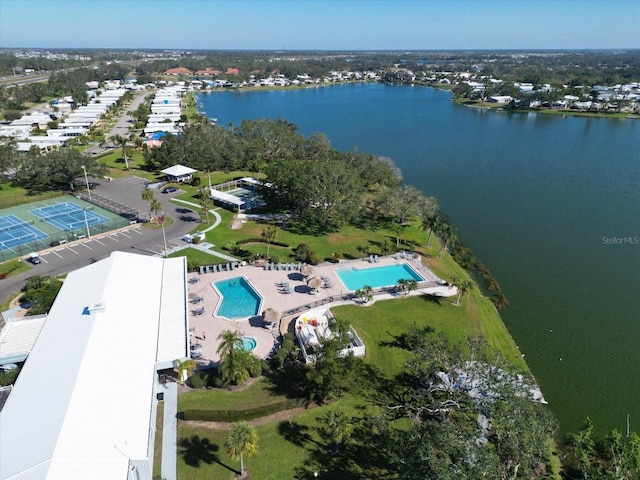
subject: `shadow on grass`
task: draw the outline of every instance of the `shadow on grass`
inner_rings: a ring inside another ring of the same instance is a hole
[[[278,426],[278,433],[287,441],[300,448],[309,442],[318,443],[312,439],[308,432],[310,427],[298,423],[298,422],[286,420],[279,423]]]
[[[190,466],[196,468],[200,468],[203,464],[210,465],[216,463],[234,473],[239,473],[238,471],[223,463],[221,461],[217,453],[219,449],[218,445],[214,444],[207,438],[200,437],[199,435],[192,435],[191,437],[180,439],[178,443],[179,453],[182,457],[185,463]]]
[[[295,478],[300,479],[312,479],[316,478],[314,474],[318,473],[317,478],[329,478],[333,480],[340,480],[367,479],[374,478],[378,479],[395,478],[389,471],[389,459],[385,452],[385,440],[382,435],[378,434],[374,424],[366,417],[352,418],[354,429],[352,436],[346,441],[337,446],[333,444],[326,445],[319,443],[306,447],[308,456],[304,464],[297,468]]]
[[[269,384],[268,389],[273,395],[283,395],[290,399],[307,399],[309,395],[309,386],[307,378],[308,367],[297,362],[292,362],[286,364],[283,368],[268,375]]]
[[[442,306],[443,299],[444,298],[433,295],[425,294],[420,296],[421,299],[426,302],[435,304],[439,306]]]

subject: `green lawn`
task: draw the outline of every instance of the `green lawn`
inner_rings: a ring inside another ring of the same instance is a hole
[[[212,255],[208,254],[200,250],[192,248],[187,248],[171,254],[167,256],[171,258],[185,256],[188,263],[194,263],[198,265],[211,265],[223,263],[229,263],[222,258]]]
[[[0,264],[0,279],[20,274],[21,273],[30,270],[30,266],[26,262],[19,259],[14,259]]]
[[[233,391],[225,389],[196,390],[180,395],[178,405],[178,411],[183,411],[186,409],[209,409],[222,410],[245,409],[253,408],[263,405],[281,402],[285,397],[274,394],[269,390],[270,384],[267,380],[261,378],[256,380],[247,388],[237,391]]]

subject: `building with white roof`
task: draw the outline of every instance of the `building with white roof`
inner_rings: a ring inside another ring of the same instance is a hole
[[[189,357],[186,272],[186,258],[165,259],[115,251],[110,257],[68,274],[17,380],[0,414],[0,480],[76,479],[145,480],[152,478],[158,379],[158,370],[172,367],[174,361]]]

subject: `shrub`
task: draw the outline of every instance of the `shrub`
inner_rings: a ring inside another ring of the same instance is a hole
[[[249,368],[249,373],[250,377],[254,378],[259,377],[262,373],[262,362],[258,361],[256,361],[251,364]]]
[[[187,409],[180,413],[180,418],[187,420],[220,422],[235,422],[245,420],[247,421],[276,413],[282,411],[295,408],[299,405],[299,401],[294,399],[287,399],[276,403],[263,405],[253,408],[242,410],[205,410]]]
[[[21,118],[23,115],[23,113],[19,111],[15,110],[8,110],[4,112],[4,116],[5,120],[10,121],[16,120]]]
[[[317,265],[319,262],[320,264],[320,259],[318,255],[314,253],[313,253],[308,257],[307,262],[312,265]]]
[[[196,389],[200,389],[206,387],[209,382],[210,372],[206,371],[202,371],[196,373],[190,377],[187,381],[188,385]]]
[[[284,357],[278,354],[277,354],[273,356],[272,356],[269,361],[270,363],[270,367],[274,370],[276,370],[282,367],[284,362]]]
[[[272,263],[280,263],[280,258],[276,255],[272,255],[270,260],[271,260]]]
[[[287,351],[286,352],[288,353],[293,349],[295,344],[294,343],[292,340],[288,339],[284,341],[281,348],[281,350]]]
[[[284,335],[283,340],[283,341],[290,340],[295,343],[296,339],[297,339],[295,334],[291,332],[288,332]]]
[[[7,371],[0,370],[0,386],[6,386],[14,383],[20,371],[19,367],[14,369]]]
[[[201,243],[201,237],[197,236],[196,236],[192,238],[192,242],[193,244],[197,244]]]
[[[262,360],[260,363],[261,368],[262,372],[263,375],[269,373],[271,368],[269,362]]]
[[[199,263],[194,261],[187,261],[187,265],[188,271],[189,271],[193,272],[198,270],[199,266]]]
[[[193,176],[190,183],[191,185],[196,187],[201,185],[201,178],[198,176]]]

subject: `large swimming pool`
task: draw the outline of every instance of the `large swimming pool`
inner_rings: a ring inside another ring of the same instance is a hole
[[[259,294],[244,277],[235,277],[225,280],[214,282],[213,286],[221,297],[221,301],[216,309],[214,315],[218,317],[223,317],[232,320],[243,320],[249,317],[257,315],[260,310],[262,298]]]
[[[337,274],[349,291],[354,291],[362,288],[367,285],[373,288],[386,287],[396,285],[399,279],[422,281],[424,280],[409,264],[404,263],[392,265],[364,268],[348,268],[335,270]]]

